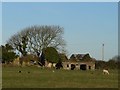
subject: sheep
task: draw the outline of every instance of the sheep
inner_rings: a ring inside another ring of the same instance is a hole
[[[109,71],[105,69],[103,69],[103,74],[105,74],[109,75]]]

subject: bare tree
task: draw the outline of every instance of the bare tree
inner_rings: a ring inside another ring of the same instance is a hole
[[[13,46],[11,47],[14,47],[14,49],[17,49],[23,56],[27,54],[25,53],[36,53],[36,54],[41,52],[43,48],[49,47],[53,47],[57,49],[58,50],[64,51],[61,49],[64,48],[65,44],[65,42],[62,36],[63,34],[63,29],[64,31],[63,27],[57,26],[50,26],[44,25],[46,26],[33,26],[26,28],[20,32],[19,32],[11,37],[8,41],[9,44]]]
[[[10,44],[12,47],[20,52],[21,52],[21,53],[24,57],[27,53],[26,48],[27,48],[28,38],[27,33],[24,33],[23,31],[19,33],[15,35],[14,35],[9,39],[8,44]]]

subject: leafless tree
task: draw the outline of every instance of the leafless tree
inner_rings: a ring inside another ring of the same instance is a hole
[[[63,29],[64,31],[63,27],[57,26],[50,26],[44,25],[46,26],[34,26],[28,27],[14,35],[9,39],[7,43],[8,43],[14,47],[14,49],[19,50],[17,51],[21,52],[22,55],[26,55],[26,51],[28,53],[36,53],[36,54],[41,52],[43,48],[49,47],[53,47],[57,49],[57,50],[64,51],[65,42],[62,35],[63,35]]]

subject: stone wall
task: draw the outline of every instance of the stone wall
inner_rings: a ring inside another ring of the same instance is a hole
[[[83,64],[84,66],[85,64],[86,70],[94,70],[95,68],[95,63],[93,62],[63,62],[63,68],[69,70],[71,69],[71,65],[75,65],[75,69],[78,70],[80,70],[80,68]]]

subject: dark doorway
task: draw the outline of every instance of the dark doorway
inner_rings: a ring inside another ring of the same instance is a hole
[[[89,69],[91,69],[91,66],[89,66]]]
[[[73,64],[71,64],[71,70],[74,70],[75,69],[75,65]]]
[[[81,64],[80,66],[80,70],[86,70],[87,68],[86,69],[87,65],[85,64]]]

